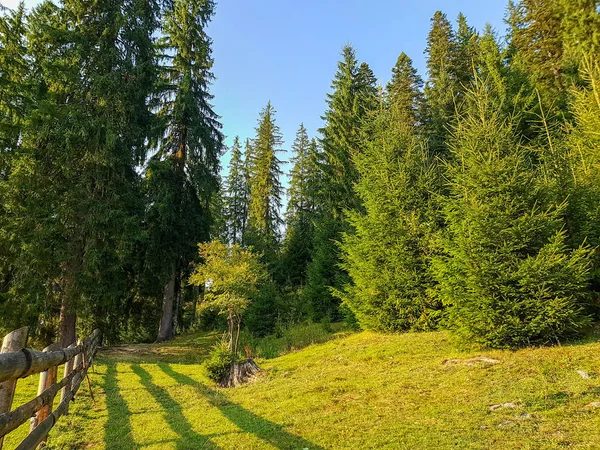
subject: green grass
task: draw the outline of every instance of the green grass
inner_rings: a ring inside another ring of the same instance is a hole
[[[515,351],[458,352],[445,332],[395,335],[384,335],[365,332],[346,335],[275,358],[259,360],[265,375],[250,384],[230,390],[216,388],[205,376],[200,362],[218,335],[199,334],[182,337],[169,344],[132,346],[100,354],[91,378],[97,404],[92,404],[86,385],[82,387],[70,416],[62,418],[51,434],[49,446],[54,449],[312,449],[365,449],[369,448],[418,449],[540,449],[563,448],[592,449],[600,447],[600,409],[588,405],[600,401],[600,343],[595,339],[583,344]],[[23,379],[17,396],[22,400],[35,390],[32,382]],[[495,364],[469,360],[480,355],[498,360]],[[515,407],[490,410],[490,406],[512,402]],[[17,435],[12,435],[5,448],[13,448]],[[582,378],[576,370],[583,370],[592,376],[588,379]]]

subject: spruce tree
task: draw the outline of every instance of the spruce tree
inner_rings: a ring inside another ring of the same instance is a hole
[[[247,197],[246,193],[247,191],[245,169],[245,164],[239,137],[236,135],[231,151],[231,155],[227,185],[226,212],[228,241],[234,244],[236,243],[241,244],[247,221]]]
[[[354,232],[345,235],[342,245],[344,267],[353,281],[336,293],[352,311],[363,328],[384,331],[401,331],[411,329],[432,329],[439,319],[439,306],[430,293],[432,282],[428,267],[429,261],[428,239],[433,222],[431,193],[436,191],[438,177],[435,167],[421,139],[417,137],[410,123],[399,124],[392,113],[384,112],[377,120],[374,128],[376,136],[355,159],[361,177],[356,189],[365,206],[365,212],[351,212],[349,220]]]
[[[598,10],[599,5],[597,0],[562,0],[561,3],[564,9],[562,24],[564,50],[567,62],[581,63],[582,55],[598,54],[600,49],[600,14]]]
[[[377,100],[376,81],[369,67],[364,63],[358,64],[353,47],[345,46],[342,51],[342,60],[338,64],[338,69],[331,87],[333,92],[327,95],[327,101],[328,109],[323,118],[326,124],[320,131],[322,135],[321,144],[325,158],[324,170],[327,184],[326,203],[330,213],[336,219],[341,220],[346,209],[354,209],[360,204],[353,190],[353,185],[358,179],[358,175],[352,161],[352,156],[360,151],[361,139],[361,129],[371,110],[376,106]]]
[[[568,99],[567,90],[570,83],[576,79],[576,69],[569,68],[565,56],[565,41],[564,16],[565,10],[560,0],[522,0],[517,3],[509,2],[507,22],[509,27],[509,44],[511,48],[510,57],[511,65],[518,69],[527,75],[533,87],[538,91],[542,101],[542,107],[548,109],[553,105],[558,113],[565,113]]]
[[[457,29],[455,33],[455,39],[456,43],[454,59],[454,68],[457,85],[457,103],[460,104],[465,92],[470,88],[476,68],[476,61],[478,54],[478,46],[479,36],[474,28],[468,25],[466,17],[461,12],[457,19]]]
[[[304,215],[311,213],[314,207],[314,199],[311,195],[311,182],[316,168],[311,165],[315,162],[311,155],[315,150],[316,143],[309,139],[306,129],[302,123],[296,134],[295,140],[292,146],[292,151],[294,155],[291,160],[293,164],[290,174],[290,185],[287,192],[288,198],[288,202],[286,212],[286,221],[288,224]]]
[[[293,165],[290,175],[290,184],[287,195],[288,199],[286,214],[286,233],[283,251],[283,269],[286,280],[291,286],[296,287],[304,285],[306,281],[306,269],[311,257],[314,237],[314,223],[317,199],[315,190],[318,182],[317,152],[318,152],[316,140],[310,140],[303,123],[299,129],[292,147],[294,155],[291,161]]]
[[[276,154],[282,151],[283,139],[278,127],[275,122],[275,110],[269,101],[267,105],[261,112],[256,129],[256,135],[251,147],[251,154],[247,155],[248,161],[248,176],[249,194],[248,226],[246,233],[245,244],[254,246],[258,252],[263,252],[266,261],[273,262],[278,250],[280,228],[283,222],[280,215],[283,190],[280,179],[282,172],[280,168],[281,162]]]
[[[421,122],[422,103],[423,101],[422,94],[423,82],[413,65],[412,61],[403,51],[398,58],[396,63],[392,70],[392,77],[386,88],[388,98],[387,101],[396,120],[406,125],[413,126]]]
[[[30,77],[30,67],[26,58],[27,54],[26,42],[27,26],[24,5],[20,4],[14,11],[0,9],[0,179],[6,179],[9,161],[11,153],[17,149],[21,125],[26,116],[27,110],[31,100],[31,87],[28,81]]]
[[[311,306],[314,320],[329,317],[334,319],[340,317],[339,301],[331,295],[331,288],[340,289],[348,280],[347,273],[339,267],[340,257],[337,243],[341,238],[341,233],[348,230],[345,220],[345,212],[360,208],[360,201],[354,190],[354,185],[359,179],[352,157],[361,151],[362,130],[366,127],[372,110],[377,106],[377,91],[373,74],[367,64],[358,62],[353,47],[345,46],[332,85],[332,92],[327,95],[328,109],[323,118],[325,122],[324,126],[320,131],[322,135],[321,146],[323,154],[320,166],[321,178],[319,198],[323,208],[316,220],[314,248],[311,261],[307,270],[308,276],[307,286],[303,291],[304,300]]]
[[[161,46],[166,63],[162,69],[163,88],[160,94],[161,101],[159,114],[164,130],[158,144],[158,150],[148,165],[146,180],[151,205],[148,211],[148,263],[153,269],[152,275],[162,284],[162,313],[157,341],[163,341],[173,337],[174,304],[175,298],[179,298],[182,281],[196,255],[197,243],[210,240],[210,204],[219,187],[218,171],[223,139],[218,118],[210,103],[209,85],[213,78],[212,72],[211,41],[206,32],[206,28],[214,13],[215,3],[210,1],[175,0],[164,12]]]
[[[544,185],[540,181],[529,151],[519,140],[510,118],[504,117],[489,99],[487,86],[479,84],[469,96],[467,112],[458,122],[451,146],[456,162],[450,169],[450,195],[445,206],[445,216],[448,226],[443,242],[445,257],[437,259],[434,267],[441,297],[448,310],[448,324],[463,342],[496,347],[515,347],[558,340],[590,323],[584,310],[589,272],[589,252],[585,247],[570,251],[565,244],[563,212],[565,205],[548,203]]]
[[[570,110],[574,118],[574,123],[567,126],[565,134],[551,137],[555,153],[561,157],[561,161],[551,160],[553,172],[558,168],[560,177],[554,182],[555,196],[562,200],[568,199],[567,222],[571,246],[575,248],[583,244],[597,247],[600,243],[600,174],[598,170],[600,166],[600,139],[597,132],[600,122],[600,67],[594,57],[586,57],[582,65],[581,74],[587,85],[581,88],[573,88]],[[595,292],[600,291],[600,276],[597,253],[594,253],[594,259],[591,289]],[[597,303],[595,314],[599,314]]]
[[[243,200],[243,215],[242,232],[241,241],[243,245],[247,245],[245,239],[247,234],[249,219],[250,197],[250,163],[253,157],[253,148],[251,139],[247,138],[244,147],[244,155],[243,174],[245,190]]]
[[[78,315],[90,319],[85,326],[103,326],[109,340],[122,321],[124,303],[131,298],[132,259],[142,205],[136,168],[143,160],[149,135],[151,113],[148,107],[148,96],[155,82],[153,37],[156,27],[156,5],[152,2],[144,3],[127,1],[117,4],[102,2],[90,6],[89,2],[73,0],[57,6],[49,2],[42,3],[29,16],[28,51],[32,67],[32,80],[37,86],[30,117],[21,128],[21,148],[13,161],[3,200],[11,219],[4,230],[16,249],[9,295],[16,312],[36,323],[41,313],[45,322],[54,323],[58,309],[60,344],[67,345],[74,341]],[[22,196],[23,189],[30,195]]]
[[[219,240],[222,242],[227,242],[230,237],[230,230],[228,222],[229,217],[227,204],[230,201],[220,175],[218,178],[218,190],[212,195],[209,206],[209,212],[211,221],[210,228],[210,236],[211,240]]]
[[[19,150],[19,139],[21,135],[23,123],[27,116],[28,109],[31,105],[31,85],[28,81],[30,77],[30,68],[26,58],[27,54],[26,42],[27,22],[23,4],[16,9],[11,11],[0,6],[0,199],[4,198],[4,190],[11,171],[11,165]],[[0,200],[0,244],[0,304],[8,299],[8,292],[14,268],[14,248],[6,232],[10,223],[10,217],[2,201]],[[18,324],[18,315],[12,315],[7,311],[2,315],[4,324],[9,328]]]
[[[447,148],[446,144],[450,124],[455,116],[456,106],[455,97],[459,89],[455,68],[456,60],[456,40],[452,27],[445,14],[437,10],[431,20],[431,28],[428,35],[426,48],[428,77],[425,87],[425,96],[427,104],[427,118],[426,125],[432,151],[436,154],[444,154]]]

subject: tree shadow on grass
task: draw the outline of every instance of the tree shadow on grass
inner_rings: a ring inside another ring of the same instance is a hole
[[[165,418],[171,429],[181,437],[175,443],[177,449],[186,450],[203,448],[206,449],[220,449],[210,441],[208,436],[202,435],[194,431],[190,423],[185,417],[181,406],[170,395],[167,390],[153,383],[151,375],[137,364],[131,366],[133,372],[139,377],[144,388],[149,392],[165,411]]]
[[[121,395],[117,382],[116,375],[117,374],[116,363],[107,363],[103,386],[106,396],[107,420],[104,428],[106,448],[117,449],[125,449],[129,450],[137,447],[132,437],[132,430],[130,418],[131,414],[126,403]]]
[[[185,375],[175,371],[167,364],[159,362],[158,366],[164,373],[172,378],[178,383],[195,387],[198,392],[208,399],[211,404],[219,409],[223,415],[245,432],[252,434],[280,449],[299,449],[324,450],[323,448],[299,436],[289,433],[280,425],[265,419],[257,415],[230,401],[226,396],[215,390]]]

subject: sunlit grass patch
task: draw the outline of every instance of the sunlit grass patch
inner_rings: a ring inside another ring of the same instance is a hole
[[[142,358],[132,357],[130,352],[101,352],[91,377],[96,403],[92,402],[83,384],[70,416],[60,420],[49,441],[49,449],[122,449],[145,448],[164,449],[371,448],[417,448],[538,449],[566,447],[581,449],[597,449],[600,439],[600,344],[595,340],[577,345],[509,351],[458,351],[445,332],[391,335],[364,332],[343,336],[271,359],[258,359],[264,372],[258,379],[236,389],[219,389],[207,379],[201,363],[215,335],[186,336],[169,344],[145,348]],[[19,397],[35,392],[35,382],[24,380]],[[175,362],[179,351],[194,352]]]

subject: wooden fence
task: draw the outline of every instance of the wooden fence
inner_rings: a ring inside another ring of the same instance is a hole
[[[30,432],[17,448],[17,450],[35,450],[40,443],[44,442],[49,432],[61,416],[68,413],[69,404],[73,399],[81,383],[85,379],[100,340],[100,331],[96,330],[83,340],[66,348],[61,348],[56,344],[50,345],[41,352],[25,348],[28,331],[25,327],[14,331],[5,336],[0,354],[0,450],[2,449],[4,436],[11,432],[30,419]],[[11,411],[17,380],[37,373],[40,373],[38,396],[30,401],[12,410]],[[57,381],[58,367],[64,364],[64,376],[60,382]],[[52,409],[55,397],[61,391],[60,402],[56,409]]]

